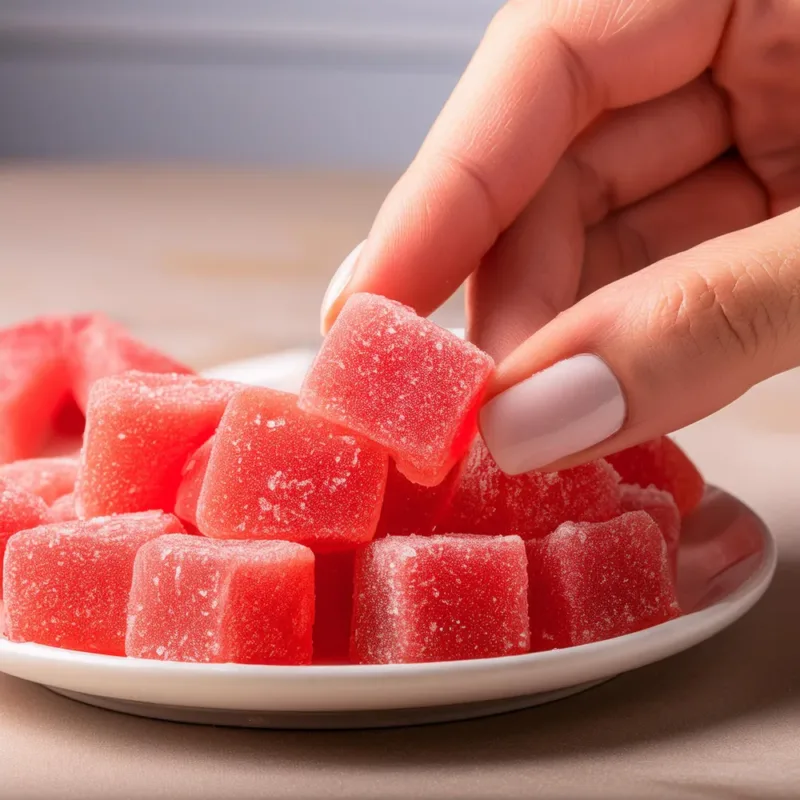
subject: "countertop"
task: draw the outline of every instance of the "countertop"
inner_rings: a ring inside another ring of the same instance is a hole
[[[118,798],[436,798],[800,798],[800,638],[796,619],[800,601],[800,375],[790,372],[757,388],[727,409],[677,435],[711,481],[740,497],[762,516],[779,540],[780,563],[773,585],[757,608],[726,632],[684,654],[625,675],[581,695],[540,708],[471,722],[384,731],[337,733],[280,732],[194,727],[130,717],[83,706],[18,680],[0,676],[0,798],[111,800]],[[317,341],[317,310],[327,279],[342,257],[364,236],[392,176],[0,165],[0,325],[44,312],[103,309],[127,324],[139,335],[197,367]],[[442,324],[459,324],[459,306],[456,300],[437,315]]]

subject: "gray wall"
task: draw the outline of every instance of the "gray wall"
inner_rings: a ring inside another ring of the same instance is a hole
[[[31,0],[0,0],[0,156],[82,159],[177,160],[339,167],[401,167],[410,159],[456,81],[499,2],[493,0]]]

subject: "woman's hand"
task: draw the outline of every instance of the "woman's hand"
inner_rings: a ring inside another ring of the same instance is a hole
[[[675,429],[717,410],[766,377],[800,364],[800,156],[800,0],[516,0],[500,10],[466,72],[407,172],[389,194],[362,249],[340,268],[324,301],[323,328],[329,327],[348,295],[361,290],[384,294],[430,314],[467,278],[469,337],[500,361],[491,399],[482,413],[482,431],[497,462],[508,472],[573,465]]]

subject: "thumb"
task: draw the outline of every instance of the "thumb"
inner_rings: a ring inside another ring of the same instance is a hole
[[[482,411],[481,426],[485,441],[501,469],[513,475],[535,469],[567,467],[608,454],[687,425],[725,406],[761,380],[800,364],[800,209],[752,227],[705,243],[601,289],[576,304],[530,338],[499,365],[490,400]]]

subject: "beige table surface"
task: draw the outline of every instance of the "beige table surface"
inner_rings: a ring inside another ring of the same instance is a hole
[[[712,481],[740,496],[764,517],[780,541],[781,563],[773,586],[756,610],[730,630],[687,653],[624,676],[580,696],[537,709],[473,722],[395,731],[339,733],[271,732],[193,727],[134,718],[85,707],[18,680],[0,676],[0,797],[69,799],[166,798],[456,797],[461,798],[799,798],[800,782],[800,376],[791,373],[754,390],[729,409],[678,435]],[[199,367],[316,340],[316,312],[327,277],[340,259],[365,233],[390,177],[17,167],[0,165],[0,324],[43,312],[101,308],[127,322],[137,333]],[[457,303],[438,317],[450,325],[460,320]]]

